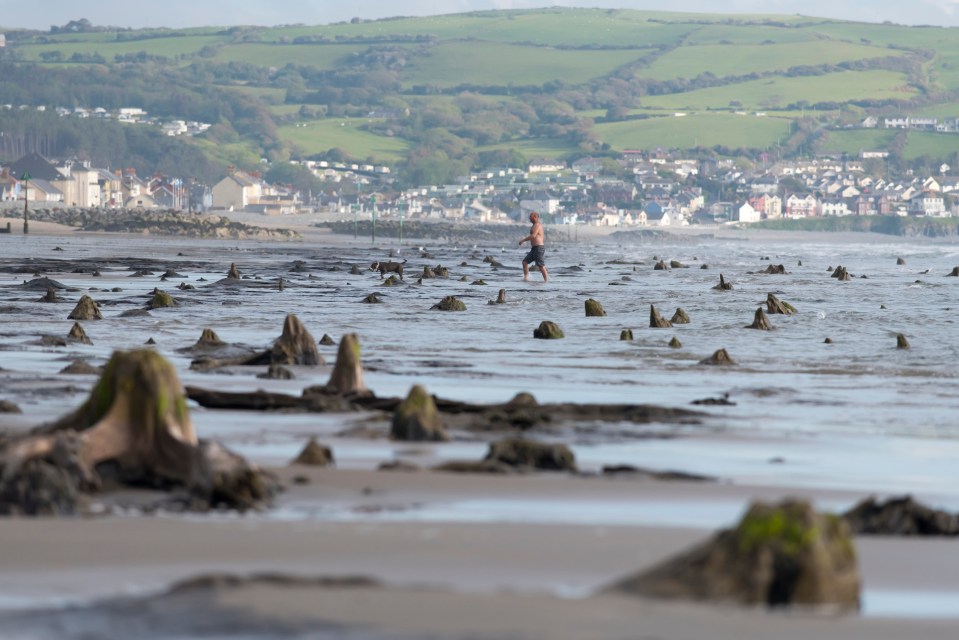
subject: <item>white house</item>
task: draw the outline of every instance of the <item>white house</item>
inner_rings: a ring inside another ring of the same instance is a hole
[[[737,216],[737,221],[741,223],[752,223],[759,222],[761,217],[759,212],[747,202],[738,209]]]
[[[258,204],[264,193],[262,181],[245,172],[234,170],[214,186],[212,190],[214,208],[218,209],[241,210],[252,204]]]

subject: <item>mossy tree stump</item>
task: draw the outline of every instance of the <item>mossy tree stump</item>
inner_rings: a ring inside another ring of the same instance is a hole
[[[66,473],[77,492],[94,490],[100,485],[96,465],[113,461],[121,482],[184,487],[190,491],[194,508],[207,508],[219,503],[242,509],[259,506],[269,500],[276,488],[275,483],[243,459],[212,443],[200,443],[195,433],[181,385],[171,364],[152,349],[113,353],[87,400],[75,411],[26,437],[10,442],[0,453],[4,477],[0,492],[7,496],[12,487],[20,502],[6,507],[20,513],[41,513],[50,508],[48,490],[38,479],[63,478],[58,470]]]
[[[773,314],[779,314],[790,315],[796,313],[796,308],[787,302],[780,301],[772,292],[767,294],[767,299],[766,304],[768,313]]]
[[[565,338],[563,330],[554,322],[550,321],[542,321],[538,327],[533,332],[533,337],[536,339],[561,339]]]
[[[147,304],[147,308],[152,310],[152,309],[176,307],[178,304],[174,298],[168,293],[158,289],[154,289],[153,294],[150,300]]]
[[[435,304],[431,307],[431,310],[452,311],[466,311],[467,308],[464,302],[454,296],[445,296],[439,303]]]
[[[447,441],[448,437],[434,399],[422,385],[413,385],[407,397],[396,409],[393,416],[391,426],[391,437],[396,440],[407,441]]]
[[[363,393],[367,391],[363,378],[363,371],[360,346],[357,334],[351,333],[343,336],[340,342],[334,368],[326,387],[330,390],[342,395]]]
[[[585,317],[603,317],[607,315],[601,303],[591,298],[590,298],[585,301]]]
[[[85,344],[90,345],[94,344],[88,336],[83,328],[78,322],[74,322],[68,335],[68,339]]]
[[[89,295],[83,295],[73,310],[68,316],[68,319],[79,320],[99,320],[104,318],[96,302]]]
[[[771,324],[768,317],[761,306],[755,311],[753,323],[746,326],[746,328],[766,331],[770,331],[774,328]]]
[[[747,606],[763,605],[769,607],[792,606],[827,607],[844,611],[856,611],[860,605],[860,580],[855,549],[848,524],[838,516],[816,513],[807,501],[787,500],[778,504],[753,503],[736,528],[724,530],[708,541],[647,571],[614,584],[609,591],[639,595],[645,597],[741,604]]]
[[[496,462],[508,465],[512,467],[525,467],[539,470],[558,471],[577,471],[574,453],[565,444],[552,444],[517,438],[511,438],[492,443],[484,460],[488,462]]]
[[[673,324],[689,324],[690,320],[689,315],[681,308],[677,308],[675,312],[670,321]]]
[[[275,342],[270,351],[269,364],[294,365],[317,365],[325,363],[318,351],[316,343],[310,333],[294,314],[288,314],[285,319],[281,336]]]
[[[712,290],[718,290],[725,291],[733,289],[733,285],[725,280],[723,274],[720,274],[719,284],[715,285]]]
[[[711,356],[700,361],[699,364],[708,365],[735,365],[736,363],[729,355],[725,348],[722,348],[713,353]]]

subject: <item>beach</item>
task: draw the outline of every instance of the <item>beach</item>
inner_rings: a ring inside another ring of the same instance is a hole
[[[849,614],[667,602],[608,593],[605,587],[689,548],[735,522],[751,501],[803,497],[824,511],[843,512],[865,497],[910,493],[938,507],[959,511],[952,468],[959,446],[951,388],[957,343],[946,313],[955,279],[944,277],[959,253],[951,243],[717,229],[678,232],[676,242],[622,244],[603,230],[550,246],[550,284],[518,283],[520,250],[505,246],[454,246],[380,239],[378,246],[311,227],[315,220],[270,219],[267,224],[298,229],[303,240],[274,243],[186,240],[78,233],[47,223],[31,223],[31,236],[1,236],[4,328],[0,333],[0,397],[19,404],[22,414],[0,414],[0,427],[18,433],[62,415],[84,400],[97,377],[63,375],[61,368],[78,357],[101,365],[115,349],[133,349],[152,338],[186,385],[240,392],[259,389],[293,396],[328,379],[337,348],[321,347],[324,365],[291,367],[293,380],[258,379],[261,368],[234,367],[211,373],[191,369],[190,343],[209,325],[228,342],[260,347],[277,336],[284,314],[295,312],[315,336],[359,335],[367,384],[378,396],[405,396],[411,384],[422,384],[439,397],[478,403],[504,402],[524,390],[543,403],[646,403],[701,412],[694,423],[608,421],[548,422],[525,432],[533,438],[569,444],[577,457],[578,473],[456,474],[429,470],[445,461],[482,459],[490,442],[507,433],[458,424],[447,443],[404,443],[388,439],[390,416],[382,412],[304,413],[215,410],[190,403],[196,429],[276,474],[284,488],[271,508],[258,513],[145,513],[155,493],[140,489],[96,497],[96,514],[81,518],[0,518],[0,635],[13,638],[108,637],[125,628],[127,637],[362,638],[852,638],[953,637],[959,602],[952,538],[856,537],[863,610]],[[37,337],[67,333],[67,314],[82,290],[100,300],[105,320],[83,323],[94,345],[41,346]],[[797,316],[774,317],[774,333],[742,330],[768,290],[797,305]],[[66,303],[35,304],[41,292],[22,290],[28,264],[65,285]],[[388,288],[367,267],[393,250],[408,261],[404,285]],[[288,464],[312,436],[332,448],[337,465],[322,469]],[[174,293],[181,305],[139,317],[120,317],[158,285]],[[646,327],[651,303],[668,315],[680,304],[694,322],[662,331]],[[603,473],[610,464],[703,475],[700,481],[656,479],[647,475]],[[554,345],[530,338],[531,330],[546,317],[560,322],[568,336]],[[719,347],[727,347],[739,365],[718,370],[696,364]],[[459,295],[469,307],[466,313],[429,312],[428,305],[446,295]],[[452,277],[415,284],[423,265],[447,264]],[[232,262],[249,277],[242,288],[216,286]],[[581,302],[589,296],[604,301],[609,317],[584,319]],[[839,284],[825,270],[839,263],[868,278]],[[654,258],[673,258],[691,267],[653,273]],[[737,287],[725,297],[712,289],[721,271]],[[383,462],[415,464],[416,471],[378,471]],[[183,280],[159,281],[161,264],[183,273]],[[910,335],[910,351],[894,349],[899,330]],[[759,274],[770,263],[786,265],[785,276]],[[358,300],[373,291],[387,303],[363,306]],[[99,267],[100,277],[72,271],[81,263]],[[214,575],[234,576],[188,586],[181,582]],[[507,289],[507,305],[490,304],[500,287]],[[481,261],[488,254],[504,262],[498,270]],[[131,278],[131,271],[150,267],[153,277]],[[631,342],[616,339],[627,326],[637,334]],[[681,350],[664,346],[674,334],[685,344]],[[729,404],[690,404],[725,397]]]

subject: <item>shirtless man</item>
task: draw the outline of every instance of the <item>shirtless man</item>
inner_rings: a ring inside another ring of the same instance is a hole
[[[529,272],[529,264],[534,262],[542,274],[544,282],[548,281],[548,272],[545,263],[545,233],[544,228],[539,219],[538,213],[532,211],[529,216],[529,220],[532,224],[530,234],[519,241],[520,247],[524,242],[529,241],[531,245],[531,249],[522,262],[524,277],[524,281],[528,280]]]

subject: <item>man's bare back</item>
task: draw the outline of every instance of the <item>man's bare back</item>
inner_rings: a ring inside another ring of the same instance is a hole
[[[522,263],[524,275],[524,280],[528,280],[529,268],[529,263],[535,263],[537,268],[541,271],[544,281],[548,281],[548,272],[545,263],[545,230],[536,212],[530,212],[529,219],[532,224],[530,234],[519,241],[519,246],[528,240],[531,245],[531,250],[524,259]]]

